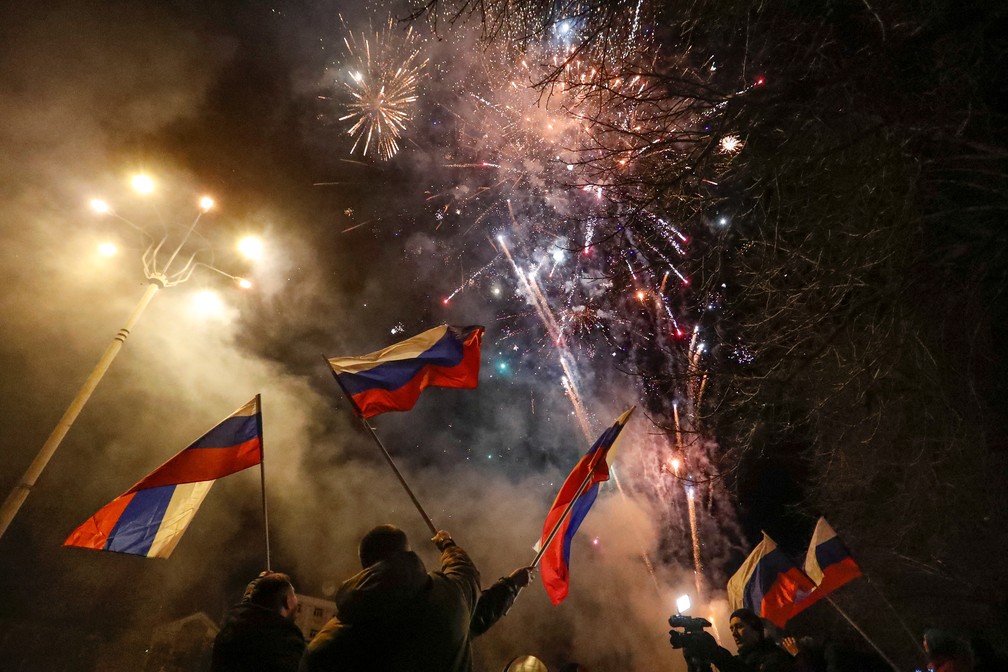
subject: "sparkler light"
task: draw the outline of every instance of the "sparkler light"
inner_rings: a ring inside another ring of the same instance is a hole
[[[390,16],[388,23],[371,37],[349,31],[344,40],[346,51],[346,73],[340,76],[340,84],[348,92],[353,100],[346,104],[347,113],[338,120],[352,122],[347,133],[354,138],[351,155],[360,147],[364,156],[373,156],[387,161],[398,153],[401,137],[414,113],[419,78],[427,63],[417,45],[418,41],[411,26],[403,35],[395,34],[394,21]]]

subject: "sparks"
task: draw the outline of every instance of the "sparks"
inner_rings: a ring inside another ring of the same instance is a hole
[[[352,99],[345,106],[347,113],[338,120],[352,122],[346,133],[354,138],[351,155],[360,147],[362,154],[387,161],[398,153],[402,136],[413,116],[419,78],[429,61],[421,56],[421,51],[416,45],[417,41],[411,27],[403,38],[393,34],[394,23],[391,17],[383,29],[371,38],[362,35],[358,37],[349,31],[344,40],[347,62],[353,64],[341,83]]]

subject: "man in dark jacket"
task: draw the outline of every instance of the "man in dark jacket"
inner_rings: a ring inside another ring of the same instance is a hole
[[[738,649],[738,655],[732,656],[730,652],[719,646],[712,636],[706,632],[687,633],[684,637],[680,632],[676,638],[670,633],[674,646],[681,646],[688,661],[693,661],[693,667],[698,662],[713,664],[721,672],[792,672],[794,665],[791,655],[765,636],[763,621],[750,609],[736,609],[730,616],[729,627]]]
[[[773,641],[765,636],[763,620],[750,609],[736,609],[730,616],[729,627],[738,649],[738,654],[735,660],[742,663],[745,667],[739,668],[756,672],[787,672],[793,669],[793,657]],[[719,666],[722,672],[733,672],[724,669]]]
[[[359,555],[363,570],[343,583],[336,595],[337,613],[309,644],[301,663],[301,672],[352,672],[380,670],[387,672],[470,672],[472,665],[470,631],[480,594],[479,573],[465,551],[456,545],[447,532],[439,531],[432,540],[441,552],[441,570],[428,573],[421,560],[411,549],[405,533],[390,524],[372,529],[360,542]],[[499,589],[484,604],[477,619],[483,630],[499,618],[514,599]]]
[[[224,620],[213,646],[211,672],[296,672],[305,647],[304,637],[294,622],[298,609],[298,602],[290,577],[283,573],[264,572],[249,584],[241,602],[232,608]]]

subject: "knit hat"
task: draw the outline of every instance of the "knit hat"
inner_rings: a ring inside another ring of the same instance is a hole
[[[747,608],[741,608],[732,612],[728,621],[737,618],[756,630],[762,635],[764,632],[764,624],[761,618],[751,610]]]

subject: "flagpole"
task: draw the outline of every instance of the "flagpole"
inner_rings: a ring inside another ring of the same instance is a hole
[[[256,403],[257,413],[256,415],[257,427],[260,438],[260,467],[261,483],[262,505],[265,536],[266,566],[266,571],[271,571],[271,561],[268,522],[268,515],[265,482],[264,459],[264,437],[262,425],[262,417],[261,394],[256,394]]]
[[[828,595],[824,597],[850,625],[859,633],[896,672],[900,672],[899,668],[878,646],[847,614],[832,598]]]
[[[872,588],[886,604],[896,617],[905,631],[914,643],[917,650],[926,658],[927,655],[922,646],[920,641],[913,633],[899,612],[894,607],[887,598],[874,583],[869,576],[865,572],[864,577],[867,582]]]
[[[322,355],[327,367],[332,374],[339,387],[351,405],[356,416],[360,419],[362,424],[374,441],[407,494],[427,525],[432,535],[436,535],[438,530],[418,500],[389,453],[363,414],[353,398],[346,389],[326,357]]]
[[[583,494],[592,478],[594,470],[598,463],[598,458],[597,456],[584,480],[580,485],[577,491],[567,506],[564,512],[552,529],[546,540],[540,547],[530,566],[536,568],[545,552],[549,546],[580,496]]]

